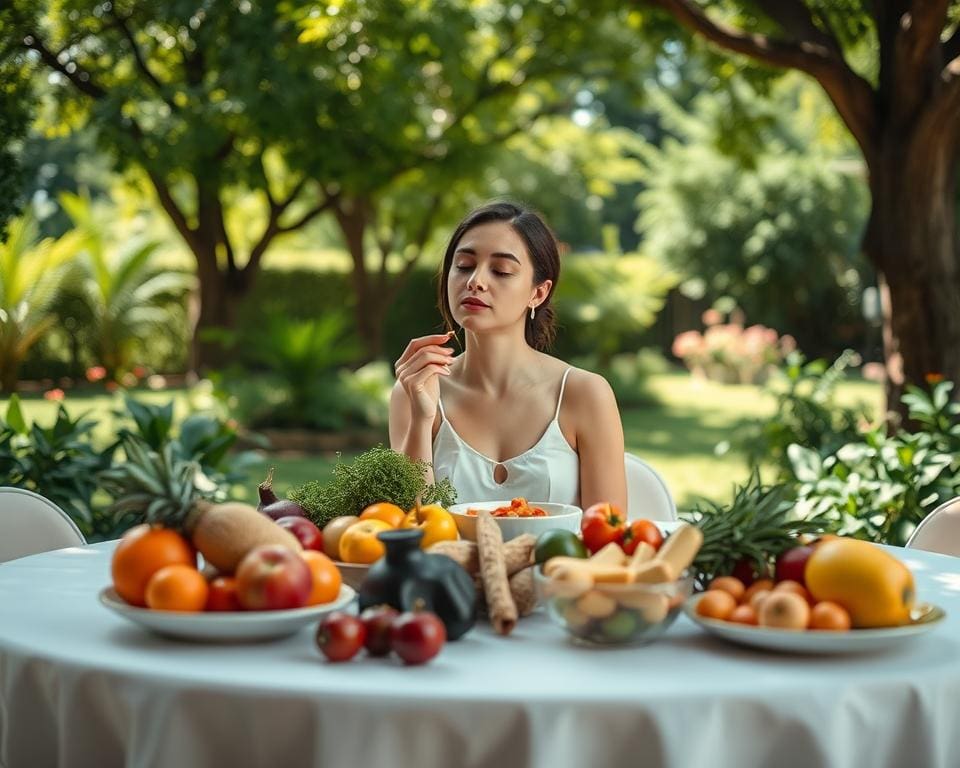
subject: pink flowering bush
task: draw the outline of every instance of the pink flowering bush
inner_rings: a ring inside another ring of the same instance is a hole
[[[734,318],[725,324],[723,314],[711,308],[705,312],[702,318],[707,327],[703,332],[692,330],[680,334],[675,338],[672,348],[673,355],[681,359],[694,375],[725,383],[760,384],[781,363],[787,354],[796,348],[795,340],[789,335],[779,336],[775,330],[762,325],[744,326],[741,318]]]

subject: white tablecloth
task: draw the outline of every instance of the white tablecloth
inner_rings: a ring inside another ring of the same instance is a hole
[[[39,555],[0,565],[0,766],[6,768],[144,766],[342,766],[346,767],[561,766],[839,766],[960,766],[960,560],[921,552],[897,550],[916,574],[921,597],[943,606],[949,614],[944,625],[900,650],[867,656],[822,658],[776,655],[728,646],[705,635],[682,615],[662,640],[642,648],[590,650],[571,645],[543,614],[524,619],[508,640],[481,627],[445,649],[433,663],[419,668],[364,657],[347,664],[327,664],[314,648],[311,628],[281,642],[240,646],[197,645],[160,639],[114,615],[97,602],[97,592],[107,584],[112,543]]]

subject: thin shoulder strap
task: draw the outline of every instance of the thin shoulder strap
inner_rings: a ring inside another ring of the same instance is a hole
[[[562,380],[561,385],[555,416],[554,418],[555,420],[559,418],[560,409],[562,402],[567,377],[572,369],[572,367],[568,367],[564,373]]]
[[[442,400],[439,396],[438,399],[438,405],[442,420],[447,421],[443,405],[442,404]]]

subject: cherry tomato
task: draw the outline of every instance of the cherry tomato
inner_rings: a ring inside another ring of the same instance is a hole
[[[333,612],[325,617],[321,622],[317,630],[316,641],[321,652],[331,661],[337,662],[350,660],[364,645],[366,634],[365,625],[358,617],[341,612]]]
[[[626,518],[617,507],[606,502],[601,502],[593,505],[584,511],[581,522],[581,532],[585,545],[590,553],[594,553],[610,542],[621,543],[626,529]]]
[[[659,549],[663,542],[663,536],[656,524],[649,520],[642,519],[635,521],[626,528],[621,544],[623,551],[628,555],[632,555],[641,542],[647,542],[655,551]]]
[[[361,613],[360,617],[366,627],[366,635],[365,646],[370,656],[385,656],[391,652],[391,641],[392,625],[399,613],[396,609],[388,605],[369,607]]]
[[[394,651],[408,665],[422,664],[437,656],[446,640],[446,632],[444,624],[435,614],[425,611],[415,611],[401,614],[394,620],[391,633],[391,644]]]

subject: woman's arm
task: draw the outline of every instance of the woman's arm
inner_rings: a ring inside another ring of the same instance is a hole
[[[568,381],[568,392],[575,409],[577,444],[580,466],[580,488],[581,506],[585,509],[598,502],[609,502],[627,513],[627,494],[624,455],[624,438],[621,420],[615,396],[609,384],[602,376],[584,371],[575,371]]]
[[[410,401],[402,385],[398,382],[394,387],[391,394],[389,417],[389,436],[391,449],[415,459],[433,463],[432,444],[433,420],[424,419],[414,423],[412,419]],[[429,470],[426,477],[428,483],[434,483],[433,471]]]
[[[450,375],[451,349],[442,346],[451,336],[453,332],[416,338],[411,341],[395,365],[397,382],[391,393],[389,420],[389,434],[391,448],[412,458],[432,463],[432,442],[433,426],[436,419],[439,399],[439,375]],[[425,473],[428,484],[435,481],[432,469]]]

